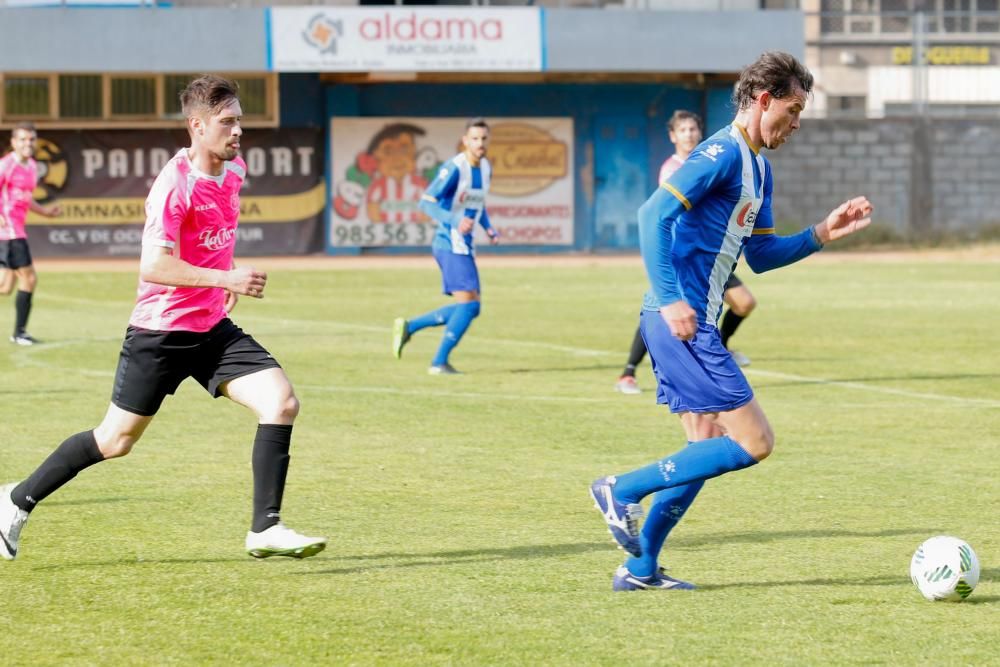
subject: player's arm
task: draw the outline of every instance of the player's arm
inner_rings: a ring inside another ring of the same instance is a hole
[[[443,206],[442,202],[446,201],[450,202],[457,189],[459,177],[458,169],[449,163],[442,167],[434,180],[422,195],[418,208],[427,215],[437,221],[449,227],[452,223],[453,213]]]
[[[238,301],[238,293],[226,289],[226,298],[224,304],[224,309],[226,313],[230,313],[235,307]],[[231,265],[231,269],[237,268],[234,260]]]
[[[32,199],[29,203],[29,210],[33,212],[37,213],[46,217],[57,217],[61,212],[61,207],[57,204],[52,204],[44,206]]]
[[[163,285],[181,287],[221,288],[233,293],[261,298],[267,278],[267,273],[255,270],[250,267],[236,268],[227,271],[195,266],[173,255],[173,249],[162,245],[144,244],[142,249],[140,263],[140,276],[143,281]]]
[[[482,211],[479,221],[480,224],[486,233],[490,240],[491,244],[495,245],[499,243],[499,232],[492,226],[485,208]]]
[[[745,254],[748,264],[754,272],[759,273],[782,267],[800,260],[820,250],[827,242],[841,238],[862,229],[869,224],[872,207],[866,198],[860,197],[845,202],[829,214],[824,221],[792,235],[780,236],[775,234],[771,204],[773,187],[769,172],[765,190],[765,197],[760,213],[757,218],[751,238],[746,247]]]

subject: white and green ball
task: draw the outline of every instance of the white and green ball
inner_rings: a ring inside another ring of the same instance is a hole
[[[911,559],[910,572],[912,581],[927,600],[961,602],[971,594],[979,581],[980,573],[980,566],[977,556],[969,544],[958,538],[947,536],[937,536],[928,539],[919,546]]]

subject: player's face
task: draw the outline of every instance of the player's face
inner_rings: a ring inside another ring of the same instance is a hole
[[[792,134],[800,128],[800,115],[805,106],[807,95],[801,87],[796,85],[789,95],[777,99],[766,92],[760,93],[759,102],[763,110],[761,118],[761,139],[764,146],[773,150],[785,143]]]
[[[32,157],[35,152],[37,137],[36,133],[32,131],[23,129],[18,129],[12,134],[11,144],[14,152],[20,160],[24,161]]]
[[[488,129],[483,127],[471,127],[466,132],[462,139],[463,144],[466,150],[476,162],[486,155],[490,137]]]
[[[674,129],[670,130],[669,135],[671,141],[677,150],[688,154],[702,141],[702,133],[697,122],[692,119],[685,119],[676,123]]]
[[[217,113],[203,117],[195,127],[200,142],[219,160],[231,160],[236,157],[240,147],[240,139],[242,135],[241,122],[242,111],[239,101],[235,99]]]

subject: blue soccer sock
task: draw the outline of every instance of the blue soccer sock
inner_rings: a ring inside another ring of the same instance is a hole
[[[429,312],[407,321],[407,333],[411,335],[424,328],[445,325],[452,314],[461,304],[453,303]]]
[[[613,489],[614,496],[620,503],[637,503],[646,496],[657,491],[708,479],[754,465],[758,462],[738,443],[727,436],[723,436],[690,444],[685,448],[653,464],[623,475],[619,475]]]
[[[474,301],[456,304],[449,318],[444,335],[437,353],[432,362],[434,366],[446,364],[451,351],[456,346],[471,324],[472,320],[480,314],[480,302]]]
[[[656,572],[659,553],[669,533],[678,523],[693,502],[704,484],[703,480],[689,484],[670,488],[656,493],[640,534],[641,558],[629,557],[625,564],[628,570],[635,576],[648,577]]]

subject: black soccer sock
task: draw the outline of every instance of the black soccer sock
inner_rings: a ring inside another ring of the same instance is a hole
[[[15,301],[16,315],[16,319],[14,333],[15,337],[25,332],[32,305],[32,299],[33,293],[19,290],[16,295]]]
[[[724,347],[728,348],[728,341],[745,318],[733,312],[730,308],[724,315],[720,329],[721,341]]]
[[[631,349],[623,375],[634,377],[636,368],[642,361],[647,351],[646,346],[641,334],[641,330],[637,329],[633,340]]]
[[[11,494],[11,498],[14,504],[26,512],[31,512],[37,504],[75,477],[79,472],[92,465],[105,459],[99,449],[93,431],[85,431],[69,437],[26,479],[15,487]]]
[[[252,456],[252,463],[254,483],[252,532],[260,532],[280,522],[280,511],[290,458],[289,454],[292,425],[260,424],[257,429]]]

